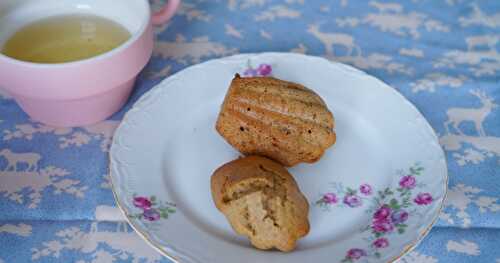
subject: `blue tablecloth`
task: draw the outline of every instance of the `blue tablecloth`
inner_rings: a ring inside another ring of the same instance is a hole
[[[447,157],[450,177],[448,198],[438,224],[419,246],[401,261],[410,262],[500,262],[500,107],[500,53],[500,1],[416,0],[401,2],[339,0],[335,1],[271,0],[185,0],[176,17],[168,25],[156,28],[157,40],[153,58],[141,74],[131,99],[124,109],[104,122],[92,126],[69,129],[56,129],[31,121],[8,95],[0,92],[0,262],[169,262],[139,238],[129,227],[125,229],[118,223],[123,219],[115,206],[106,173],[108,148],[115,128],[124,114],[139,97],[164,78],[190,65],[213,58],[244,52],[289,51],[321,56],[352,65],[380,78],[399,91],[418,107],[437,132]]]

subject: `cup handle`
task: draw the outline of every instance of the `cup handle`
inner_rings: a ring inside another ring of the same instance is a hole
[[[152,21],[153,25],[161,25],[168,21],[175,13],[180,4],[181,0],[168,0],[168,2],[158,11],[152,14]]]

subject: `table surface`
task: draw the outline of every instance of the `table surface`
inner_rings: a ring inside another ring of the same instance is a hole
[[[379,1],[327,0],[190,0],[184,2],[176,17],[167,25],[156,28],[157,40],[152,60],[142,72],[130,101],[125,108],[108,120],[92,126],[68,129],[57,129],[31,121],[8,95],[0,91],[0,149],[9,149],[18,156],[14,159],[0,153],[0,262],[169,262],[146,244],[129,228],[120,227],[123,218],[115,206],[106,172],[108,148],[114,131],[124,114],[139,97],[166,77],[190,65],[213,58],[239,53],[271,51],[297,52],[320,56],[353,65],[387,82],[415,104],[435,129],[446,152],[449,170],[449,195],[438,223],[420,245],[401,261],[410,262],[500,262],[500,106],[500,73],[500,1],[431,0],[416,0],[393,3]],[[9,165],[19,162],[15,172]],[[31,167],[22,161],[31,161]]]

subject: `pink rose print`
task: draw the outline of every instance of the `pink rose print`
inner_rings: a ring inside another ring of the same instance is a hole
[[[267,64],[261,64],[257,69],[258,74],[261,76],[268,76],[272,73],[272,69],[271,65]]]
[[[375,240],[372,244],[374,247],[379,248],[384,248],[389,246],[389,241],[385,238],[381,237],[383,238],[379,238]]]
[[[135,207],[140,208],[141,212],[130,216],[137,219],[150,221],[152,222],[161,219],[168,219],[169,215],[175,213],[175,204],[166,202],[157,201],[155,196],[148,197],[140,196],[133,196],[133,203]]]
[[[409,215],[408,212],[407,212],[403,210],[400,210],[395,212],[391,215],[391,219],[394,224],[399,224],[404,222],[408,219]]]
[[[378,220],[374,221],[372,226],[372,230],[377,233],[387,233],[393,231],[394,227],[392,223],[388,220]]]
[[[390,215],[392,211],[390,207],[386,205],[384,205],[381,207],[374,213],[373,218],[376,221],[382,221],[387,219]]]
[[[271,75],[272,71],[272,66],[268,64],[261,64],[256,68],[251,67],[250,62],[249,63],[248,68],[244,71],[243,76],[248,77],[266,77]]]
[[[361,258],[362,257],[367,255],[365,251],[363,249],[355,248],[351,248],[347,253],[347,258],[353,260],[357,260]]]
[[[356,195],[352,195],[346,195],[343,200],[343,203],[349,206],[350,207],[358,207],[362,205],[362,201],[360,197]]]
[[[369,196],[372,195],[373,191],[372,187],[368,184],[361,184],[358,189],[348,187],[344,187],[341,185],[336,185],[334,186],[337,192],[329,192],[321,195],[320,199],[315,202],[315,204],[321,207],[328,209],[329,206],[339,203],[341,207],[345,205],[346,206],[352,208],[357,208],[362,206],[365,200],[369,200]],[[343,201],[338,203],[341,199]]]
[[[390,216],[392,212],[392,209],[387,205],[383,205],[374,213],[373,217],[373,221],[372,228],[374,232],[382,233],[391,232],[394,228],[393,224],[392,224]]]
[[[155,209],[151,209],[144,211],[143,215],[144,219],[148,220],[149,221],[156,221],[160,219],[160,213]]]
[[[428,193],[419,193],[415,199],[414,198],[414,202],[418,205],[426,205],[430,204],[433,200],[432,196]]]
[[[412,175],[407,175],[402,177],[399,183],[400,187],[406,189],[413,189],[416,185],[416,181],[415,177],[411,176]]]
[[[146,210],[151,208],[151,202],[148,198],[139,196],[134,198],[133,201],[134,206],[135,206],[142,209]]]
[[[323,196],[323,201],[328,204],[334,204],[338,202],[337,196],[333,193],[328,193]]]
[[[362,184],[360,187],[360,192],[365,195],[367,195],[367,196],[372,194],[372,187],[368,184]]]
[[[361,206],[361,202],[375,202],[375,211],[370,208],[366,211],[372,214],[372,222],[361,231],[368,237],[364,240],[368,243],[365,250],[357,248],[352,248],[347,251],[346,255],[342,261],[344,263],[351,263],[365,257],[368,262],[373,258],[382,258],[384,249],[390,247],[389,237],[404,234],[408,227],[407,223],[411,213],[415,212],[418,206],[431,204],[434,200],[430,193],[424,192],[418,193],[417,189],[425,187],[425,184],[421,182],[417,184],[417,177],[421,176],[425,169],[417,163],[409,168],[406,172],[398,172],[400,180],[396,181],[396,185],[382,189],[374,189],[368,184],[363,184],[357,189],[338,187],[339,191],[337,195],[344,194],[343,199],[343,203],[350,207]]]

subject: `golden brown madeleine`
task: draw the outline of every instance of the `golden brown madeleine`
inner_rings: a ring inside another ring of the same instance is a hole
[[[248,156],[228,163],[217,169],[211,177],[211,187],[213,200],[216,206],[226,217],[235,231],[249,238],[253,246],[260,249],[267,249],[276,248],[282,251],[290,251],[294,249],[298,239],[306,235],[309,231],[308,213],[309,209],[308,201],[300,191],[297,184],[290,173],[278,163],[264,157],[256,156]]]
[[[242,78],[237,74],[231,84],[224,101],[216,125],[217,130],[225,140],[242,153],[246,155],[256,154],[265,156],[275,160],[286,166],[292,166],[301,162],[311,163],[320,159],[326,149],[335,143],[336,137],[334,130],[334,118],[324,102],[316,93],[301,85],[269,77]]]

